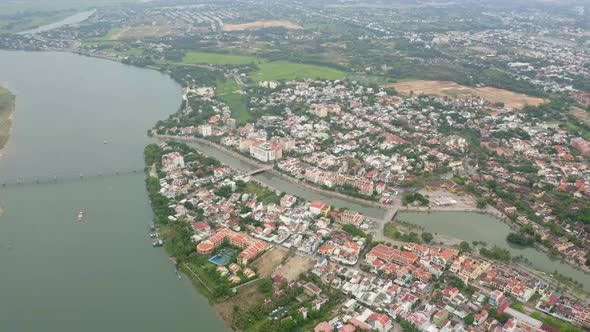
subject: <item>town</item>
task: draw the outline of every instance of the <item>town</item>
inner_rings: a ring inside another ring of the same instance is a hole
[[[146,147],[146,161],[156,166],[148,185],[157,216],[158,225],[186,237],[170,242],[171,251],[210,292],[211,298],[240,297],[241,288],[260,277],[269,280],[257,302],[234,312],[231,327],[246,330],[257,323],[262,330],[306,326],[317,331],[392,330],[396,324],[425,331],[529,331],[552,328],[546,324],[547,319],[558,319],[588,328],[589,309],[550,284],[514,266],[477,255],[465,249],[407,242],[399,245],[374,240],[363,229],[368,230],[369,220],[357,212],[330,206],[322,201],[306,201],[286,193],[272,191],[248,175],[225,166],[182,143],[169,142]],[[260,309],[265,315],[253,314]],[[189,227],[189,232],[179,230]]]

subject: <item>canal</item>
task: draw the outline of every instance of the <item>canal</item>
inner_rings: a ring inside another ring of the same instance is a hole
[[[518,246],[510,244],[506,241],[506,237],[511,231],[510,227],[498,218],[487,214],[472,212],[399,212],[396,216],[396,221],[401,221],[420,226],[429,232],[443,234],[459,239],[469,241],[485,241],[488,247],[497,246],[509,250],[512,257],[520,255],[525,257],[538,269],[547,273],[552,273],[556,271],[581,283],[585,290],[590,290],[590,275],[580,270],[576,269],[565,263],[558,258],[552,258],[544,252],[535,248]]]
[[[141,173],[102,177],[48,184],[0,187],[0,206],[5,210],[0,219],[0,331],[179,331],[183,330],[226,331],[224,325],[213,310],[186,278],[178,279],[163,248],[152,248],[147,226],[152,217],[144,184],[145,176]],[[146,136],[147,128],[176,110],[180,103],[180,87],[166,76],[154,71],[136,68],[113,62],[64,53],[44,53],[0,51],[0,84],[16,94],[16,109],[11,137],[0,159],[0,178],[27,178],[57,175],[68,178],[92,170],[102,170],[106,173],[126,169],[143,169],[142,148],[152,141]],[[78,210],[85,211],[85,222],[76,223]]]

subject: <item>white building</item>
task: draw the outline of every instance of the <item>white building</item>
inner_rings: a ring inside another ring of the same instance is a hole
[[[162,156],[162,169],[165,171],[171,171],[179,168],[183,168],[185,166],[183,157],[177,152],[172,152]]]
[[[261,143],[251,144],[249,150],[251,156],[263,162],[267,162],[279,159],[282,157],[282,152],[281,148],[277,145],[270,142],[259,142]]]

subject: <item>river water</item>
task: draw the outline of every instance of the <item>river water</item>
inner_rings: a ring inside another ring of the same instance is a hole
[[[505,240],[507,235],[511,232],[510,227],[497,218],[483,213],[467,212],[401,212],[396,215],[396,221],[402,221],[421,226],[430,232],[448,235],[458,239],[467,240],[468,242],[475,241],[486,241],[488,248],[495,245],[510,251],[512,256],[516,256],[521,255],[527,258],[533,264],[535,268],[548,273],[552,273],[556,270],[563,275],[570,277],[580,282],[586,290],[590,290],[590,276],[582,271],[573,268],[559,259],[550,257],[544,252],[535,248],[518,246],[510,244]]]
[[[178,279],[163,249],[152,248],[147,226],[152,216],[144,186],[145,175],[141,173],[108,177],[97,177],[54,184],[28,185],[0,187],[0,206],[6,210],[0,221],[0,331],[179,331],[184,330],[225,331],[224,325],[207,302],[192,286],[186,278]],[[66,53],[40,53],[0,51],[0,85],[7,87],[16,95],[17,104],[11,137],[0,160],[0,177],[6,179],[53,175],[65,177],[79,174],[143,168],[142,150],[150,141],[146,136],[147,128],[177,109],[180,102],[180,87],[166,76],[155,71],[140,69],[105,60],[94,59]],[[76,223],[78,210],[85,211],[84,223]]]
[[[95,13],[95,11],[88,11],[84,12],[81,12],[63,19],[57,22],[52,23],[33,29],[17,33],[22,35],[27,34],[33,34],[41,32],[49,31],[56,28],[63,26],[76,24],[81,22],[87,19]]]

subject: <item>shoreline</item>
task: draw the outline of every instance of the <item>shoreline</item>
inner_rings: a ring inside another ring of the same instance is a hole
[[[4,149],[10,138],[12,130],[12,126],[14,114],[16,110],[16,96],[9,90],[0,86],[0,159],[4,153]]]

